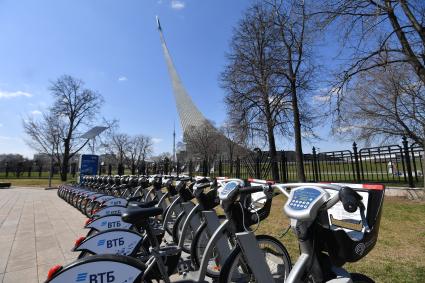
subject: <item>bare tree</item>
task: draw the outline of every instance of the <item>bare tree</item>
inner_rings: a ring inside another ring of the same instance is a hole
[[[220,146],[218,141],[220,140],[219,135],[223,139],[219,134],[217,130],[210,123],[206,122],[201,126],[197,127],[193,126],[188,129],[185,134],[186,148],[190,155],[198,156],[202,158],[208,162],[214,160],[219,151]]]
[[[247,152],[247,145],[244,139],[244,134],[239,131],[239,125],[236,125],[228,123],[224,123],[219,129],[220,133],[224,136],[223,143],[220,148],[226,152],[226,157],[232,160],[238,155],[243,154]]]
[[[112,132],[113,133],[110,133],[108,137],[103,143],[102,147],[103,147],[105,152],[114,155],[119,165],[124,165],[124,164],[128,157],[129,149],[131,141],[131,137],[128,134]]]
[[[337,80],[331,89],[340,98],[345,92],[350,91],[350,84],[359,74],[375,68],[382,68],[391,64],[405,64],[409,66],[421,82],[425,84],[425,27],[424,22],[425,2],[421,0],[344,0],[340,1],[332,0],[324,0],[317,4],[319,6],[315,15],[319,17],[319,21],[326,26],[332,24],[342,36],[344,51],[344,56],[351,55],[349,61],[342,66],[342,70],[337,76]]]
[[[141,163],[145,161],[148,156],[152,154],[153,150],[153,143],[151,137],[142,135],[138,135],[130,138],[129,145],[128,143],[127,149],[128,153],[127,154],[127,162],[128,166],[131,170],[133,175],[135,174],[135,170],[141,165]]]
[[[291,99],[286,88],[286,82],[277,70],[279,59],[276,52],[277,43],[276,30],[274,23],[274,16],[268,6],[259,3],[254,5],[247,11],[235,30],[231,43],[230,52],[227,56],[228,63],[221,76],[222,85],[227,93],[225,100],[228,110],[228,115],[233,124],[240,125],[241,132],[247,136],[267,141],[272,163],[272,175],[274,179],[278,179],[277,152],[275,138],[275,133],[284,134],[288,132],[289,112]]]
[[[83,81],[72,77],[68,75],[64,75],[51,83],[50,90],[55,102],[42,117],[38,120],[30,118],[23,121],[24,130],[30,139],[28,144],[40,152],[48,154],[54,153],[61,170],[61,177],[62,181],[66,181],[69,164],[69,160],[79,152],[88,142],[77,138],[81,135],[83,130],[87,129],[94,120],[103,101],[100,94],[92,90],[85,88]]]
[[[406,136],[424,148],[425,148],[425,86],[408,66],[401,64],[393,65],[387,67],[383,70],[372,69],[361,74],[356,84],[352,93],[348,94],[346,98],[343,102],[344,112],[341,113],[342,117],[339,121],[338,128],[343,135],[347,132],[368,142],[375,140],[387,141],[390,139],[395,139],[399,140],[401,136]],[[425,170],[425,159],[423,167]]]
[[[286,88],[291,98],[292,118],[296,158],[298,181],[306,181],[304,169],[302,142],[302,127],[311,134],[314,118],[311,111],[300,111],[303,109],[308,110],[309,106],[304,96],[312,91],[310,88],[315,68],[311,55],[313,40],[313,30],[311,22],[308,18],[304,1],[292,0],[288,1],[278,0],[268,1],[274,16],[273,20],[276,27],[277,35],[277,45],[278,71],[283,77],[287,84]]]

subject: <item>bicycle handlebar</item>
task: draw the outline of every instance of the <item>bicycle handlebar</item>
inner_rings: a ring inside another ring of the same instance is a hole
[[[264,187],[262,186],[246,186],[248,187],[243,187],[238,189],[239,194],[249,194],[258,192],[262,192],[264,189]]]

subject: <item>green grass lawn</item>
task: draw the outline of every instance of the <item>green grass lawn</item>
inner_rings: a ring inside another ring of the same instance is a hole
[[[1,178],[0,181],[1,182],[11,183],[13,187],[14,186],[31,187],[48,187],[48,179],[29,179],[25,178],[13,179],[5,179]],[[59,185],[63,183],[60,179],[52,179],[52,186],[56,186]]]
[[[351,272],[357,272],[366,274],[372,278],[377,282],[425,282],[425,202],[418,202],[397,198],[392,198],[386,197],[384,204],[380,228],[378,241],[374,249],[363,259],[355,263],[346,264],[345,268]],[[278,238],[288,225],[288,219],[283,215],[282,208],[285,201],[283,196],[275,197],[272,210],[270,216],[260,224],[257,234],[270,234]],[[297,241],[290,230],[287,235],[280,239],[289,250],[293,264],[299,256]]]

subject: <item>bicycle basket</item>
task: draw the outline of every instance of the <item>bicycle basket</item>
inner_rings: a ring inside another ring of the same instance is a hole
[[[385,185],[362,185],[346,184],[351,187],[363,197],[363,202],[366,208],[365,215],[371,232],[366,232],[361,223],[361,219],[359,209],[354,213],[350,214],[345,211],[340,202],[336,205],[327,211],[326,215],[321,215],[320,225],[318,225],[318,238],[321,243],[319,243],[321,250],[327,252],[332,262],[336,265],[341,266],[347,262],[356,262],[365,256],[372,250],[376,243],[378,236],[381,215],[384,198]],[[327,191],[332,194],[337,192],[332,190]]]

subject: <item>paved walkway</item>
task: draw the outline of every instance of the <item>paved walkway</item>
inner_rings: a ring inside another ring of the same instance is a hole
[[[76,238],[87,233],[82,227],[86,218],[77,210],[58,197],[57,190],[48,190],[33,188],[21,188],[16,187],[9,189],[0,189],[0,282],[7,283],[22,283],[44,282],[51,266],[58,264],[65,264],[75,260],[77,254],[70,251]]]

